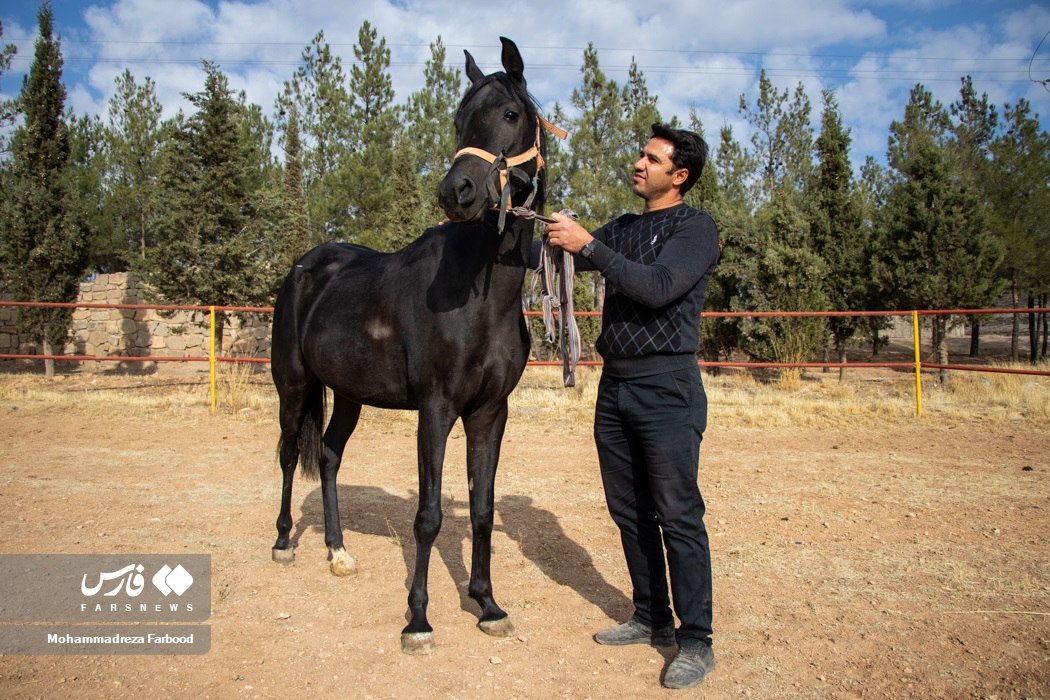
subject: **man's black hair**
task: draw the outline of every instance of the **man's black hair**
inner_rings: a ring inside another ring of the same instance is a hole
[[[687,168],[688,172],[687,177],[680,189],[680,193],[683,197],[693,186],[700,176],[708,156],[708,147],[704,140],[697,134],[688,130],[674,129],[667,125],[656,123],[651,126],[653,136],[670,142],[673,146],[673,153],[671,159],[675,169]]]

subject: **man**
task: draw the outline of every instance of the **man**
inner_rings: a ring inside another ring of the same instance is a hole
[[[549,242],[576,255],[582,269],[597,269],[607,281],[602,330],[596,346],[605,361],[596,401],[594,433],[607,504],[620,533],[633,589],[634,615],[630,621],[596,633],[596,642],[609,645],[646,644],[680,647],[661,682],[670,689],[697,686],[715,666],[711,645],[712,591],[708,537],[703,522],[705,507],[697,484],[700,443],[706,426],[707,401],[695,353],[699,346],[699,320],[710,278],[719,257],[718,231],[712,217],[683,203],[683,198],[699,177],[707,157],[707,145],[694,133],[654,123],[651,136],[634,168],[633,191],[646,202],[643,215],[626,214],[591,233],[567,217],[555,214],[556,223],[548,225]],[[670,600],[680,622],[677,632]]]

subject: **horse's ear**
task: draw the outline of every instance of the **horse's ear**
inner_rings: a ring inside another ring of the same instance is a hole
[[[472,84],[475,84],[484,78],[484,74],[477,65],[473,57],[468,51],[464,50],[464,52],[466,59],[466,73]]]
[[[523,74],[524,70],[524,64],[519,51],[515,43],[511,40],[505,37],[499,37],[503,45],[502,56],[502,63],[508,76],[517,81],[523,84],[526,82]]]

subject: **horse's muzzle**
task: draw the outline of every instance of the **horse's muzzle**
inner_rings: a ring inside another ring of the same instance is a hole
[[[455,163],[440,184],[438,190],[438,204],[451,221],[465,223],[477,223],[482,220],[486,211],[497,205],[500,200],[500,194],[488,167],[480,168],[469,162]],[[479,164],[488,166],[481,160]]]

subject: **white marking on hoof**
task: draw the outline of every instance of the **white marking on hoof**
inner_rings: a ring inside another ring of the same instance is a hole
[[[331,573],[336,576],[352,576],[358,573],[357,565],[353,558],[348,554],[344,548],[340,548],[335,550],[329,550],[330,566]]]
[[[424,633],[403,633],[401,636],[401,645],[403,653],[411,655],[424,655],[432,653],[437,649],[433,639],[433,634],[429,632]]]
[[[490,636],[502,638],[513,636],[516,632],[515,628],[509,617],[496,620],[484,621],[479,621],[477,625],[479,629]]]
[[[290,565],[294,563],[295,557],[294,548],[282,549],[272,548],[272,559],[273,561],[283,565]]]

